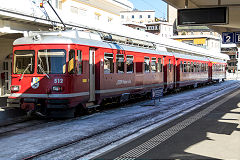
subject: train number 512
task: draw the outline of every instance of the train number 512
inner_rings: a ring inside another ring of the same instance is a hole
[[[54,79],[54,83],[57,84],[62,84],[63,83],[63,79]]]

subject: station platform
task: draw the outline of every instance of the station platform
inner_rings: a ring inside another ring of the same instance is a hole
[[[161,127],[152,130],[145,134],[100,155],[92,159],[195,159],[240,159],[240,90],[238,89],[211,102],[204,105],[198,109]]]

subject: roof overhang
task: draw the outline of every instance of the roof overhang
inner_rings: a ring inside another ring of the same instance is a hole
[[[240,31],[240,23],[239,19],[240,11],[240,0],[163,0],[167,3],[178,9],[189,8],[201,8],[216,7],[220,7],[224,6],[228,7],[229,11],[229,24],[223,25],[210,25],[207,27],[209,27],[221,34],[223,33],[221,32],[229,32]]]

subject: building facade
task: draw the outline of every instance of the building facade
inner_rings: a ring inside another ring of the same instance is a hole
[[[167,22],[157,21],[159,22],[147,23],[146,26],[146,32],[153,33],[151,34],[159,35],[161,37],[165,38],[169,38],[173,36],[173,25]]]
[[[204,48],[210,50],[219,51],[220,53],[221,49],[221,37],[209,35],[182,35],[178,36],[173,36],[172,39],[182,42],[192,45]]]
[[[64,12],[64,14],[68,15],[68,16],[77,18],[76,22],[77,21],[86,21],[95,20],[103,22],[107,22],[120,23],[120,12],[123,11],[132,11],[133,9],[133,5],[130,1],[126,0],[75,0],[52,0],[52,3],[56,9],[60,12]]]
[[[227,61],[228,66],[227,67],[227,71],[230,73],[237,73],[235,72],[239,71],[238,63],[239,61],[239,51],[236,45],[237,44],[222,44],[221,51],[223,53],[227,54],[229,56],[230,60]]]
[[[132,22],[137,23],[144,24],[152,22],[155,22],[155,11],[151,10],[142,11],[136,10],[132,10],[134,11],[121,11],[120,13],[121,19],[121,23],[123,24],[134,23]]]

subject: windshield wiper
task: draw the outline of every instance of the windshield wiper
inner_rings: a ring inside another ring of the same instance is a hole
[[[42,72],[43,73],[48,77],[49,80],[50,78],[50,77],[44,70],[39,63],[38,66]]]
[[[22,77],[21,75],[20,80],[24,77],[23,76],[25,73],[29,68],[32,64],[28,64],[28,65],[22,74]]]

